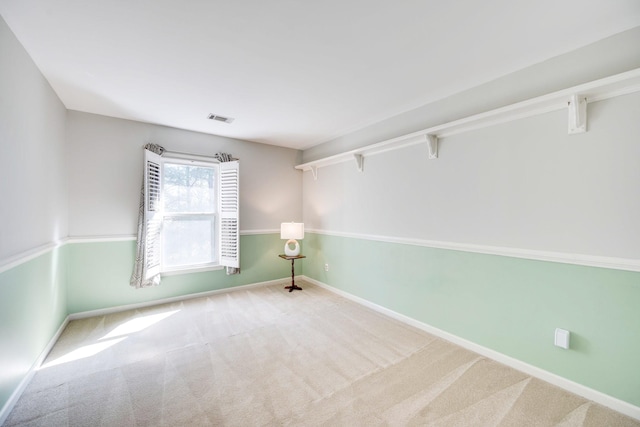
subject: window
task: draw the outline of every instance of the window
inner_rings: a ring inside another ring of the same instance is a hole
[[[147,185],[145,219],[147,226],[147,245],[148,251],[147,268],[150,273],[191,270],[222,266],[239,267],[239,225],[238,221],[239,193],[239,170],[237,161],[220,163],[213,159],[184,156],[177,157],[161,156],[145,150],[145,177]]]

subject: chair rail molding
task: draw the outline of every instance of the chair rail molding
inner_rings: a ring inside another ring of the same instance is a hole
[[[640,259],[626,258],[552,251],[514,247],[501,247],[481,244],[447,241],[439,241],[414,238],[366,234],[310,228],[306,228],[305,232],[321,235],[359,239],[388,243],[401,244],[482,254],[502,256],[532,260],[552,262],[635,272],[640,272]]]

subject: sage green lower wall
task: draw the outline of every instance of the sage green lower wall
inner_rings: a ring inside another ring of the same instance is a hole
[[[135,257],[136,241],[124,241],[89,243],[74,243],[69,245],[69,273],[67,299],[67,309],[70,314],[152,301],[162,299],[262,282],[287,277],[290,273],[290,266],[277,256],[282,250],[283,244],[279,234],[241,235],[240,265],[242,274],[227,276],[224,270],[168,276],[163,277],[160,286],[140,289],[132,288],[129,283]]]
[[[0,273],[0,410],[5,407],[11,396],[23,380],[66,318],[66,271],[68,248],[64,245],[8,270]]]
[[[304,240],[303,273],[309,277],[490,349],[494,350],[632,404],[640,407],[640,273],[497,256],[307,233]],[[553,346],[554,331],[558,327],[571,331],[571,346],[569,351]],[[329,272],[324,271],[324,263],[329,263]]]

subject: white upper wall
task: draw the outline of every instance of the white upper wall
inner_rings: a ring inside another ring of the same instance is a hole
[[[301,161],[301,151],[203,134],[160,126],[70,111],[66,109],[6,24],[0,19],[0,148],[0,263],[11,260],[16,256],[67,237],[133,236],[136,231],[139,194],[142,177],[143,145],[148,142],[155,142],[170,150],[212,155],[220,151],[232,153],[241,162],[241,231],[277,230],[282,221],[302,221],[301,195],[301,173],[292,167]]]
[[[429,161],[426,143],[364,158],[364,172],[358,172],[354,161],[319,168],[317,181],[310,172],[303,173],[303,219],[307,228],[346,234],[518,249],[617,258],[640,259],[640,192],[638,185],[640,181],[640,92],[588,104],[588,133],[567,135],[567,111],[558,111],[443,138],[440,142],[438,159]],[[589,47],[457,96],[378,124],[304,153],[305,161],[398,136],[461,117],[517,101],[568,87],[575,84],[640,67],[640,28]]]
[[[240,219],[242,231],[277,230],[283,221],[300,221],[302,217],[301,201],[302,191],[301,173],[293,168],[301,159],[301,151],[226,138],[161,126],[72,111],[68,111],[68,141],[70,210],[69,231],[70,237],[131,236],[136,233],[139,198],[143,171],[143,146],[150,142],[158,144],[168,150],[203,155],[213,155],[218,152],[227,152],[240,159],[241,183]]]
[[[65,159],[65,108],[24,49],[7,26],[0,17],[0,101],[0,262],[24,252],[67,236],[68,201],[66,188]]]
[[[364,158],[364,172],[358,172],[354,162],[341,163],[319,169],[316,181],[310,172],[304,172],[304,221],[307,228],[343,233],[576,254],[635,259],[640,259],[640,190],[638,186],[640,179],[640,92],[589,104],[589,132],[569,136],[566,111],[558,111],[445,138],[440,142],[438,159],[429,160],[426,144],[415,145]]]

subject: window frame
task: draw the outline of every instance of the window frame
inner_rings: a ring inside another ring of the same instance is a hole
[[[220,207],[219,196],[219,185],[220,173],[219,162],[211,159],[213,161],[205,161],[197,159],[190,159],[182,157],[175,157],[171,155],[167,155],[162,157],[161,170],[160,203],[162,211],[161,228],[161,259],[160,268],[161,274],[166,275],[166,273],[183,273],[186,271],[202,271],[223,269],[223,267],[220,263],[220,228],[219,211]],[[212,212],[165,212],[165,168],[166,164],[194,166],[210,168],[214,169],[214,188],[215,210]],[[196,218],[198,217],[212,217],[213,221],[212,241],[214,261],[205,263],[197,263],[179,266],[167,267],[165,256],[165,233],[165,220],[175,218]]]
[[[215,270],[219,270],[225,267],[239,267],[239,161],[225,162],[220,162],[216,159],[202,156],[173,153],[166,152],[161,156],[145,150],[145,183],[146,193],[145,221],[147,228],[147,243],[151,251],[153,259],[147,261],[148,268],[163,276]],[[210,167],[214,169],[214,184],[215,212],[198,213],[164,212],[164,169],[166,163]],[[166,267],[164,257],[163,230],[166,218],[177,217],[196,217],[198,216],[213,217],[214,226],[212,244],[215,258],[213,262]],[[234,212],[230,215],[235,218],[233,228],[229,235],[228,222],[229,213],[222,213],[228,211],[229,199],[234,202]],[[233,185],[229,186],[228,178],[223,184],[223,175],[228,176],[232,173]],[[156,190],[159,183],[159,191]]]

